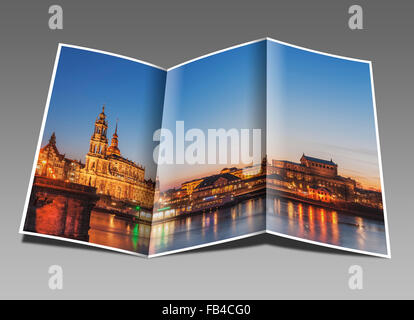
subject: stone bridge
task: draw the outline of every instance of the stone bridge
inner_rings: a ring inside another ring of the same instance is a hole
[[[99,198],[96,193],[96,189],[92,187],[48,178],[35,175],[25,223],[24,230],[27,231],[69,238],[85,241],[89,240],[88,232],[90,227],[90,219],[91,211]]]

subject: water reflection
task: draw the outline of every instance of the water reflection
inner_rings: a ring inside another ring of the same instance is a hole
[[[170,233],[163,235],[152,232],[149,251],[150,254],[155,254],[171,250],[175,250],[221,240],[264,230],[265,228],[265,198],[258,198],[245,201],[228,208],[223,208],[215,210],[210,210],[200,214],[193,215],[189,221],[188,218],[179,219],[155,225],[154,228],[159,228],[163,226],[170,225]]]
[[[148,225],[129,222],[112,215],[92,211],[91,219],[91,228],[89,232],[90,242],[145,254],[154,254],[203,244],[226,239],[264,230],[265,229],[297,237],[344,247],[378,253],[386,253],[386,245],[385,230],[383,222],[347,215],[343,212],[326,209],[294,201],[274,197],[267,199],[267,206],[264,198],[252,199],[241,202],[230,207],[213,210],[175,220],[153,225],[152,228]],[[267,209],[267,218],[264,213]]]
[[[349,248],[377,253],[386,254],[386,243],[384,222],[348,215],[339,211],[331,210],[281,198],[273,197],[267,199],[268,206],[274,208],[268,208],[267,221],[267,229],[272,231],[306,239]]]
[[[90,222],[89,242],[135,252],[144,254],[148,254],[149,242],[151,227],[148,225],[135,223],[122,219],[118,218],[114,215],[93,211],[92,210]]]

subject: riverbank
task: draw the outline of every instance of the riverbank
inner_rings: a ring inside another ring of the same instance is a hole
[[[152,223],[151,221],[145,220],[138,217],[139,216],[129,214],[118,210],[99,207],[95,207],[93,210],[97,212],[103,213],[111,215],[115,215],[117,218],[129,221],[130,222],[135,222],[140,224],[151,225]]]
[[[375,208],[364,207],[354,203],[350,204],[346,207],[340,207],[332,203],[323,202],[302,197],[290,192],[271,189],[262,188],[252,192],[236,196],[231,200],[220,205],[192,211],[189,211],[176,216],[171,217],[157,221],[153,221],[152,224],[157,224],[196,215],[202,214],[208,212],[213,212],[221,208],[226,208],[247,200],[267,196],[276,197],[299,202],[330,210],[338,211],[351,216],[371,219],[379,221],[384,221],[383,211]]]
[[[362,206],[355,203],[350,203],[340,207],[338,204],[319,201],[303,197],[291,192],[272,189],[267,189],[264,187],[255,190],[249,193],[234,196],[233,198],[219,205],[209,206],[195,210],[184,212],[178,215],[154,221],[142,220],[139,216],[126,213],[118,210],[99,207],[96,207],[94,210],[104,213],[113,214],[118,218],[146,225],[155,225],[175,220],[184,219],[188,217],[216,211],[222,208],[224,209],[235,205],[241,202],[251,199],[263,197],[272,197],[285,199],[299,202],[321,208],[336,211],[340,211],[345,214],[358,217],[371,219],[380,221],[384,221],[383,211],[379,209]]]
[[[359,205],[355,203],[350,203],[345,206],[339,206],[334,203],[323,202],[299,196],[299,195],[290,192],[270,189],[267,189],[267,196],[277,197],[300,202],[322,208],[336,211],[340,211],[345,214],[359,217],[372,219],[380,221],[384,221],[384,217],[383,210],[368,207]]]

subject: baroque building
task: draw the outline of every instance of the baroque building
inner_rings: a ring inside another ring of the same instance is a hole
[[[64,154],[61,154],[58,150],[56,146],[56,136],[54,131],[51,136],[47,145],[40,150],[36,168],[35,174],[41,176],[45,176],[49,178],[61,180],[69,182],[75,182],[75,183],[79,181],[79,172],[83,165],[82,165],[81,161],[67,159]]]
[[[153,207],[155,183],[149,179],[145,180],[145,168],[128,159],[123,157],[118,145],[118,127],[117,124],[109,147],[107,138],[108,124],[106,118],[104,107],[101,112],[95,120],[93,133],[89,141],[89,150],[86,156],[86,161],[84,165],[79,161],[66,158],[65,154],[61,154],[57,148],[56,143],[56,137],[55,133],[52,134],[47,145],[40,149],[35,175],[44,176],[54,179],[81,184],[96,188],[97,195],[107,196],[113,199],[127,201],[148,209]]]
[[[108,146],[107,132],[108,128],[104,107],[103,106],[102,111],[96,119],[93,133],[90,139],[89,147],[89,151],[86,155],[86,162],[84,167],[80,171],[80,176],[79,183],[95,187],[98,194],[108,195],[116,199],[126,200],[134,202],[146,208],[152,208],[154,199],[154,182],[145,179],[145,169],[140,165],[123,157],[118,146],[118,127],[117,124],[110,145]]]
[[[300,163],[282,160],[273,160],[272,165],[268,167],[268,174],[275,174],[280,175],[282,179],[290,184],[296,189],[304,192],[308,192],[311,197],[316,199],[319,198],[324,201],[330,201],[333,196],[340,200],[349,201],[354,201],[356,181],[350,178],[346,178],[338,175],[338,165],[331,160],[327,160],[311,157],[304,154],[300,159]]]

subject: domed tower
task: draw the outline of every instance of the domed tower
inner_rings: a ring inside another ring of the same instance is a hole
[[[118,142],[117,127],[118,122],[117,120],[115,131],[112,138],[110,147],[107,150],[107,155],[116,154],[114,155],[120,156],[121,154],[118,146]]]
[[[89,155],[104,157],[106,154],[108,144],[107,133],[108,124],[106,120],[106,116],[104,112],[106,106],[102,106],[102,111],[96,119],[93,133],[90,140],[90,146],[88,154]]]

